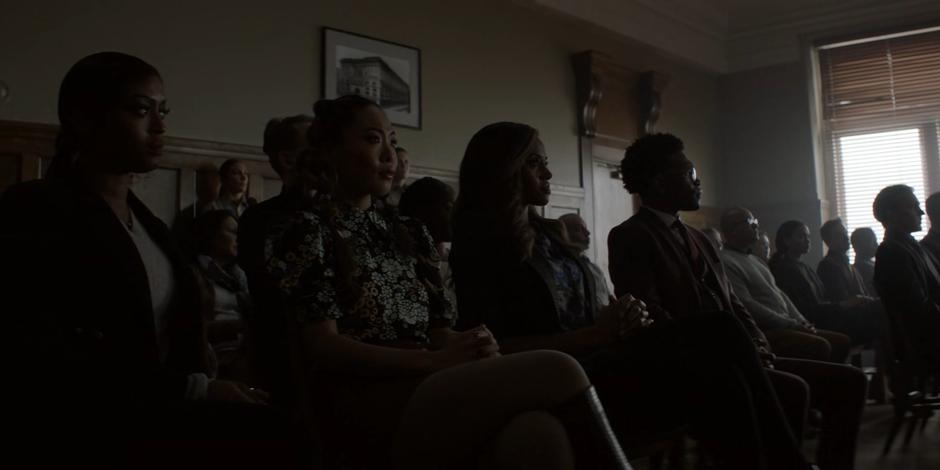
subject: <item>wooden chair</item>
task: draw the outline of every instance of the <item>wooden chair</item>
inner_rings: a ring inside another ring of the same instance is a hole
[[[651,433],[631,427],[631,417],[618,406],[619,401],[629,396],[629,390],[638,386],[631,378],[619,375],[600,375],[590,377],[604,405],[607,414],[614,429],[629,460],[648,458],[650,470],[684,470],[687,464],[685,444],[690,432],[689,426],[681,426],[665,431]]]
[[[878,405],[887,403],[887,389],[885,351],[880,341],[874,344],[854,347],[850,352],[849,357],[850,363],[863,371],[868,379],[868,398],[875,401]],[[872,352],[875,362],[874,366],[865,366],[863,358],[865,352]]]
[[[917,350],[907,333],[904,320],[889,312],[889,340],[885,346],[888,373],[893,396],[894,420],[885,442],[882,455],[886,455],[891,449],[897,435],[906,420],[908,424],[904,439],[903,448],[907,447],[919,422],[922,431],[928,419],[934,414],[934,410],[940,410],[940,398],[937,394],[937,384],[940,379],[940,370],[931,370],[925,362],[921,360]]]

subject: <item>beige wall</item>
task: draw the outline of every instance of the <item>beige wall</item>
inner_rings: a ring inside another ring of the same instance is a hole
[[[799,61],[721,76],[719,83],[719,94],[722,105],[720,127],[723,173],[719,199],[726,206],[742,205],[751,209],[760,219],[762,227],[773,237],[780,224],[786,220],[797,219],[807,223],[814,234],[820,225],[823,212],[828,210],[826,196],[817,189],[817,168],[813,145],[808,77],[807,67]],[[822,254],[821,246],[816,242],[808,258],[814,263]]]
[[[415,46],[422,50],[423,130],[399,130],[401,143],[410,149],[416,165],[456,171],[467,139],[482,125],[499,119],[528,122],[541,130],[558,184],[579,184],[574,85],[569,55],[585,49],[599,49],[639,69],[655,69],[670,75],[660,128],[683,136],[705,179],[716,179],[717,118],[717,78],[650,50],[591,27],[503,0],[486,0],[469,2],[350,0],[324,2],[308,0],[162,2],[103,0],[76,2],[8,2],[0,19],[0,77],[11,89],[10,101],[0,105],[0,118],[55,123],[55,98],[59,81],[69,66],[80,57],[99,50],[119,50],[138,55],[156,65],[164,76],[172,110],[169,122],[171,135],[260,146],[261,129],[269,116],[309,112],[311,103],[319,97],[321,26],[328,26]],[[713,193],[706,196],[706,204],[716,201]]]

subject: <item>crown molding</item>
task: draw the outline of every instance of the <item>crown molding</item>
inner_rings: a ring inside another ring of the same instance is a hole
[[[772,6],[763,17],[731,21],[728,14],[720,9],[715,2],[703,2],[696,0],[512,0],[518,4],[558,13],[581,20],[628,38],[647,44],[711,72],[729,73],[801,60],[805,48],[815,40],[836,35],[861,33],[932,21],[940,22],[940,0],[873,0],[863,3],[820,2],[806,8],[780,10],[788,7],[784,1],[776,12]]]
[[[817,40],[835,36],[857,34],[906,26],[913,23],[922,24],[933,21],[940,22],[940,2],[933,0],[899,0],[885,1],[849,7],[822,6],[781,15],[761,24],[755,24],[729,34],[725,40],[729,73],[801,60],[805,51]]]
[[[649,45],[701,68],[714,72],[721,72],[726,68],[723,36],[726,25],[724,17],[715,13],[710,9],[688,6],[694,3],[687,0],[535,0],[514,0],[516,3],[555,12],[587,22],[620,35]]]

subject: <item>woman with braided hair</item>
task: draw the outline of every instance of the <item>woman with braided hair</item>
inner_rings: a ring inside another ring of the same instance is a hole
[[[268,271],[277,279],[290,315],[299,330],[305,363],[315,372],[312,397],[331,464],[344,468],[378,468],[392,455],[399,468],[508,468],[526,465],[530,468],[629,468],[585,374],[571,357],[546,350],[502,358],[490,331],[483,325],[462,333],[451,329],[456,317],[444,294],[437,266],[438,255],[426,228],[417,221],[395,215],[394,210],[373,205],[374,197],[389,193],[396,168],[396,134],[384,112],[375,103],[355,95],[315,103],[315,118],[308,132],[309,149],[298,159],[304,185],[316,193],[288,225],[276,230],[265,245]]]

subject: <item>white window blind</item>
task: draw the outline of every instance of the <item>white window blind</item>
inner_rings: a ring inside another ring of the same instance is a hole
[[[882,240],[883,230],[872,214],[872,202],[879,191],[888,185],[905,184],[913,187],[922,203],[929,194],[940,190],[940,157],[936,148],[940,131],[940,27],[822,46],[818,50],[823,117],[822,132],[827,142],[832,165],[836,214],[842,218],[850,232],[860,227],[871,227]],[[928,220],[924,217],[924,231],[914,235],[919,238],[927,232]]]

